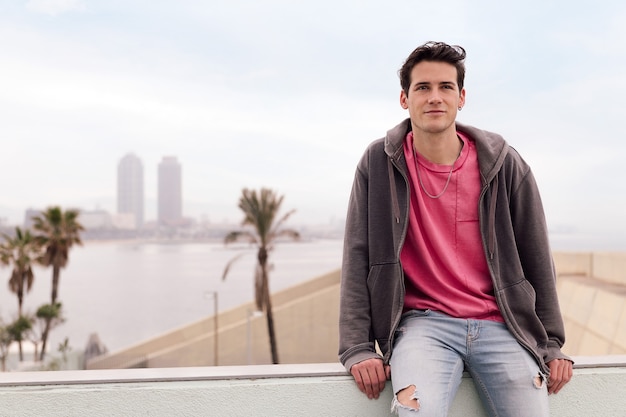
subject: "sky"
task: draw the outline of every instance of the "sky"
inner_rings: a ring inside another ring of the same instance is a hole
[[[268,187],[285,196],[283,210],[295,209],[293,224],[326,224],[344,219],[355,167],[366,146],[409,115],[399,105],[398,69],[414,47],[431,40],[461,45],[467,50],[466,105],[457,120],[502,134],[531,166],[542,193],[549,228],[553,234],[574,234],[591,247],[626,250],[626,183],[622,169],[626,152],[626,3],[619,1],[491,1],[325,0],[305,1],[255,0],[204,1],[92,0],[0,0],[0,217],[10,224],[22,223],[25,208],[44,208],[51,205],[116,211],[116,176],[118,160],[132,151],[143,161],[148,221],[156,217],[157,165],[164,156],[176,156],[183,167],[183,214],[212,222],[243,220],[237,204],[242,188]]]

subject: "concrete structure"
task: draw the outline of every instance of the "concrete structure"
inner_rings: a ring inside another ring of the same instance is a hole
[[[176,157],[170,156],[165,156],[162,160],[158,167],[158,211],[157,215],[159,224],[166,225],[175,225],[182,220],[182,171],[181,166],[178,162]]]
[[[378,400],[370,400],[358,390],[351,377],[336,363],[314,364],[144,369],[5,373],[0,375],[0,415],[13,417],[52,416],[140,416],[163,417],[179,416],[306,417],[377,417],[390,416],[391,388],[389,383]],[[623,390],[626,385],[626,356],[616,357],[576,358],[577,363],[572,381],[558,394],[550,397],[551,417],[624,417],[626,413],[626,397]],[[465,375],[453,404],[450,417],[485,417],[472,380]]]
[[[571,355],[599,355],[626,354],[626,253],[617,253],[604,252],[600,253],[555,253],[554,258],[558,274],[557,283],[560,302],[566,328],[567,339],[564,351]]]
[[[626,254],[588,253],[554,253],[558,275],[557,282],[566,329],[567,340],[564,351],[570,355],[593,355],[626,354],[626,284],[619,284],[626,273]],[[134,346],[93,359],[86,364],[87,369],[193,366],[214,365],[216,337],[217,338],[219,365],[271,364],[265,316],[254,316],[252,302],[221,313],[217,319],[211,316],[181,327]],[[285,364],[331,362],[337,361],[340,270],[338,270],[297,286],[272,294],[280,362]],[[217,333],[214,327],[217,320]]]
[[[284,364],[328,362],[336,362],[338,341],[339,270],[273,294],[272,299],[280,362]],[[147,367],[152,368],[214,365],[215,329],[216,320],[211,316],[125,349],[92,359],[86,365],[86,369],[132,368]],[[218,365],[270,364],[271,360],[265,315],[255,314],[252,302],[218,314]]]
[[[135,228],[141,228],[144,221],[144,188],[143,165],[141,161],[135,154],[129,153],[121,159],[118,165],[117,182],[118,180],[117,193],[117,211],[120,215],[129,213],[134,215],[134,224]]]

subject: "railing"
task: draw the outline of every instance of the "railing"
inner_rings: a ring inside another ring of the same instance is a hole
[[[339,364],[307,364],[303,365],[272,365],[75,371],[0,373],[0,415],[16,417],[29,416],[164,416],[233,416],[278,417],[282,416],[317,417],[349,416],[370,417],[390,416],[391,387],[389,383],[379,400],[369,400],[359,392],[351,378]],[[550,397],[552,417],[622,417],[626,415],[626,356],[606,356],[602,357],[577,357],[574,378],[561,393]],[[470,377],[465,376],[454,402],[450,417],[485,416]]]

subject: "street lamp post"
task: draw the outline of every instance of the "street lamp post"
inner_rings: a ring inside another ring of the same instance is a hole
[[[214,337],[214,344],[213,348],[214,354],[214,365],[217,366],[218,364],[218,304],[218,291],[205,291],[204,296],[206,298],[213,298],[214,303],[213,304]]]
[[[252,319],[261,316],[262,312],[255,309],[250,309],[250,307],[247,311],[247,361],[248,365],[252,364]]]

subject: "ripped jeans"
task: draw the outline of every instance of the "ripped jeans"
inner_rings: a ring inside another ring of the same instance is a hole
[[[546,378],[533,358],[514,338],[503,323],[485,320],[474,320],[458,319],[430,310],[414,310],[404,314],[396,332],[393,352],[390,360],[393,389],[395,393],[392,408],[401,417],[446,417],[460,384],[464,368],[471,375],[487,414],[493,417],[549,417],[549,409]]]

